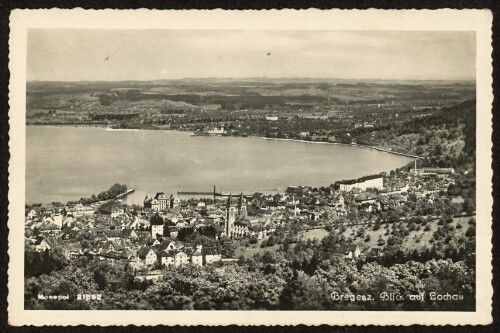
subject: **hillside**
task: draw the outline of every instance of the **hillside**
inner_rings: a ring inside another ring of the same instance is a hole
[[[425,164],[443,167],[470,168],[475,159],[476,129],[476,115],[475,100],[471,100],[440,110],[429,116],[413,119],[402,124],[391,124],[381,129],[371,132],[364,133],[358,136],[360,141],[382,147],[426,157]]]

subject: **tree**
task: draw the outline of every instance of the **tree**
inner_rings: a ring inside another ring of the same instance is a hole
[[[99,290],[103,290],[106,288],[107,284],[107,278],[105,273],[99,268],[97,268],[94,272],[93,278],[98,287]]]
[[[466,237],[470,238],[474,238],[476,234],[476,231],[475,226],[471,225],[467,230],[465,234]]]
[[[222,245],[222,255],[226,256],[227,257],[233,257],[235,253],[235,247],[233,241],[225,241]]]
[[[467,213],[467,214],[471,214],[475,211],[475,207],[474,203],[470,198],[466,198],[464,201],[463,206],[463,211]]]

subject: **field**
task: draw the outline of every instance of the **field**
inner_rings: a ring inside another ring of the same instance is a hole
[[[378,230],[373,230],[374,226],[354,226],[348,227],[342,234],[347,239],[351,238],[352,242],[361,244],[365,247],[370,248],[381,248],[384,246],[379,246],[378,242],[381,237],[386,244],[393,227],[391,224],[387,230],[385,224],[382,224]],[[420,226],[420,230],[409,231],[409,235],[404,238],[403,247],[407,249],[415,249],[428,248],[432,246],[433,233],[439,228],[438,220],[428,222],[429,230],[424,230],[424,227]],[[452,222],[447,225],[454,227],[454,240],[464,236],[469,226],[469,221],[472,217],[462,217],[458,218],[454,218]],[[298,238],[304,241],[315,238],[320,240],[329,233],[324,229],[313,229],[311,230],[301,231]],[[370,236],[369,240],[365,241],[367,235]],[[461,228],[456,229],[459,223]],[[338,229],[333,229],[337,232],[341,231]]]
[[[312,239],[316,239],[320,240],[325,237],[328,233],[329,232],[324,229],[314,229],[310,230],[300,231],[298,239],[299,239],[303,241],[307,241],[309,239],[314,240]]]

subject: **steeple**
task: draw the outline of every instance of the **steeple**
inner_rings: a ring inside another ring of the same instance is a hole
[[[296,203],[295,198],[293,195],[294,210],[294,217],[296,217],[296,208],[297,210],[296,205],[297,207]]]
[[[229,196],[227,202],[226,214],[225,231],[226,235],[231,238],[232,234],[233,225],[235,221],[235,211],[236,211],[235,207],[231,206],[231,200],[232,196],[230,191]]]
[[[247,208],[244,201],[244,197],[242,192],[241,191],[238,206],[238,213],[240,218],[245,218],[247,215]]]
[[[238,204],[239,211],[240,209],[241,211],[241,206],[242,208],[244,197],[243,199],[243,194],[241,191],[239,200]]]

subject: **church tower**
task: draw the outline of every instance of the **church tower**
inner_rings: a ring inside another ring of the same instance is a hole
[[[231,193],[230,193],[227,201],[226,210],[226,219],[225,232],[228,237],[232,236],[233,225],[235,221],[236,217],[236,209],[231,203]]]
[[[294,195],[293,197],[294,211],[294,218],[296,217],[297,213],[297,207]]]
[[[245,203],[245,200],[243,196],[242,192],[241,192],[238,204],[238,212],[239,218],[245,218],[247,215],[247,207]]]

